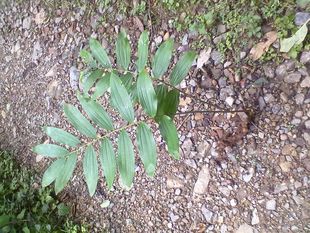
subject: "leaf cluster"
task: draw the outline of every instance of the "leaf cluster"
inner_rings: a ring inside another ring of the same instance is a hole
[[[138,153],[148,176],[153,177],[155,173],[157,164],[157,151],[152,129],[148,122],[156,122],[159,126],[159,130],[172,157],[176,159],[180,159],[178,133],[173,120],[179,104],[179,91],[175,88],[187,75],[196,57],[196,53],[192,51],[185,52],[173,68],[169,76],[169,85],[167,86],[164,81],[173,53],[174,43],[173,39],[168,39],[160,45],[155,54],[149,60],[149,38],[147,30],[141,33],[137,47],[137,59],[133,59],[131,46],[127,35],[124,30],[120,30],[115,45],[116,65],[111,61],[106,51],[101,45],[99,41],[93,38],[89,39],[89,50],[84,49],[79,53],[87,68],[81,72],[80,83],[84,91],[76,93],[80,106],[83,111],[69,103],[64,104],[64,112],[67,119],[71,124],[81,135],[74,135],[62,129],[53,127],[44,127],[45,132],[56,144],[41,144],[34,147],[33,151],[38,154],[56,159],[44,173],[42,183],[44,187],[54,183],[56,193],[60,192],[68,184],[76,166],[78,155],[82,155],[84,179],[88,187],[89,194],[93,196],[96,190],[101,169],[107,185],[111,191],[117,172],[119,172],[122,187],[131,188],[135,172],[135,148]],[[116,128],[114,120],[100,102],[101,96],[108,96],[110,105],[126,123],[121,128]],[[135,144],[130,134],[125,130],[136,125]],[[138,116],[135,110],[141,106],[143,110],[144,117]],[[115,139],[118,133],[117,142]],[[135,60],[134,64],[130,63]]]

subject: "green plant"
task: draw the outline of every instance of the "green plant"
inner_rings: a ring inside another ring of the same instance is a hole
[[[45,132],[56,142],[65,145],[65,147],[54,144],[39,144],[32,149],[35,153],[56,159],[44,173],[42,182],[43,188],[55,181],[55,190],[58,194],[67,184],[76,166],[78,154],[84,152],[83,165],[84,176],[91,196],[95,193],[99,176],[99,171],[97,158],[98,154],[108,188],[112,189],[117,169],[119,171],[121,184],[126,188],[130,188],[133,182],[135,166],[134,146],[130,137],[126,130],[137,125],[136,140],[136,147],[148,176],[154,177],[157,160],[156,145],[149,122],[157,123],[161,134],[167,145],[169,154],[175,159],[180,159],[178,133],[173,120],[179,104],[179,91],[176,87],[186,76],[196,56],[196,52],[188,51],[183,54],[170,73],[169,82],[164,81],[172,56],[174,43],[172,39],[168,39],[160,45],[153,58],[150,67],[148,61],[149,55],[148,50],[149,40],[147,31],[142,33],[138,42],[138,58],[134,66],[131,66],[131,47],[126,34],[123,29],[119,34],[116,43],[116,56],[117,66],[113,66],[106,52],[97,40],[91,38],[89,42],[90,51],[82,50],[80,54],[87,67],[81,74],[81,84],[83,88],[83,93],[78,92],[77,97],[82,108],[87,113],[88,119],[82,114],[78,108],[70,104],[64,104],[64,112],[67,118],[77,131],[86,137],[81,139],[61,129],[52,127],[44,127]],[[109,106],[118,111],[120,116],[125,122],[122,127],[115,128],[115,123],[100,103],[99,98],[110,89]],[[113,144],[109,138],[119,133],[117,145],[117,159],[114,152]],[[137,108],[141,106],[145,114],[138,116],[134,109],[134,104]],[[89,119],[98,126],[99,131],[91,124]],[[90,89],[95,85],[93,93]],[[99,152],[95,151],[98,146]]]
[[[68,218],[69,207],[55,199],[52,195],[50,189],[46,188],[43,189],[35,187],[35,180],[33,174],[25,169],[18,166],[12,155],[6,152],[0,152],[0,232],[6,233],[7,232],[71,232],[86,232],[86,227],[75,224]]]

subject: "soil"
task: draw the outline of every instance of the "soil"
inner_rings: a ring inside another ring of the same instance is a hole
[[[151,179],[146,176],[140,160],[136,159],[136,171],[133,188],[129,191],[122,190],[118,183],[110,193],[101,177],[94,198],[89,198],[80,163],[70,184],[58,197],[72,206],[72,214],[78,220],[86,221],[91,227],[91,232],[175,232],[310,232],[310,226],[310,76],[310,51],[303,51],[299,60],[287,60],[280,64],[271,62],[255,67],[246,64],[247,52],[243,63],[235,65],[227,57],[219,60],[215,48],[201,69],[194,65],[188,77],[179,87],[194,99],[181,94],[179,111],[230,109],[234,110],[247,109],[245,112],[179,114],[176,119],[182,151],[181,161],[175,161],[167,154],[164,143],[158,131],[154,131],[158,144],[158,166],[155,178]],[[168,37],[174,37],[176,42],[175,62],[181,52],[187,50],[196,38],[186,32],[178,33],[168,26],[165,18],[161,19],[162,24],[152,26],[148,17],[126,16],[115,13],[115,8],[99,9],[76,7],[72,9],[60,8],[51,10],[42,1],[26,1],[19,3],[9,0],[0,10],[0,67],[1,71],[0,86],[0,148],[13,151],[21,163],[42,174],[50,161],[34,154],[31,149],[34,145],[48,141],[41,128],[46,125],[61,127],[74,132],[63,116],[62,105],[66,102],[77,104],[75,94],[76,84],[70,77],[70,68],[74,67],[79,71],[84,67],[78,57],[79,50],[87,45],[89,36],[97,36],[111,56],[113,49],[113,42],[121,26],[126,29],[132,43],[136,42],[143,28],[151,30],[151,51],[155,50],[158,42]],[[100,23],[102,15],[108,19]],[[102,206],[108,201],[108,207]],[[205,50],[209,47],[206,43]]]

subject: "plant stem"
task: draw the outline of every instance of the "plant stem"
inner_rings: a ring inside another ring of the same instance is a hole
[[[106,134],[99,136],[91,141],[82,145],[77,149],[70,152],[69,154],[65,155],[66,156],[79,151],[82,148],[88,146],[97,142],[102,139],[111,135],[112,134],[120,131],[131,127],[145,121],[150,120],[148,119],[144,120],[140,120],[136,122],[133,122],[129,124],[122,127],[120,127],[111,131],[106,133]]]
[[[194,111],[178,112],[177,111],[176,115],[183,115],[199,113],[230,113],[245,112],[245,110],[192,110]]]

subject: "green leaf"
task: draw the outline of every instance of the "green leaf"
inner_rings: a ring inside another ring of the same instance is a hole
[[[106,73],[108,74],[103,75],[103,77],[101,77],[101,78],[97,83],[95,87],[95,90],[92,96],[92,98],[96,99],[100,97],[107,91],[110,86],[110,73]]]
[[[129,94],[131,98],[131,99],[134,104],[138,102],[137,86],[137,85],[136,81],[135,84],[134,82],[130,88],[129,93]]]
[[[75,153],[71,153],[66,159],[65,163],[62,169],[62,170],[59,171],[59,174],[56,179],[55,186],[55,191],[57,195],[60,191],[62,191],[69,181],[72,175],[76,165],[77,158],[77,154]]]
[[[0,226],[1,228],[9,224],[10,224],[11,218],[11,216],[9,215],[2,214],[0,217]],[[4,230],[2,229],[0,229],[0,230]]]
[[[98,181],[98,164],[96,156],[96,154],[92,145],[91,145],[86,148],[86,149],[83,161],[83,169],[85,178],[88,188],[91,197],[92,196],[93,196],[96,190]]]
[[[129,95],[124,86],[121,82],[119,77],[112,73],[110,78],[111,94],[111,100],[116,109],[117,109],[122,117],[123,118],[130,123],[134,121],[134,112],[132,103]]]
[[[148,32],[146,31],[144,31],[140,36],[138,43],[138,59],[136,64],[137,66],[137,71],[140,73],[145,67],[147,62],[148,54],[149,39]]]
[[[119,66],[125,70],[127,70],[130,62],[130,57],[131,51],[129,41],[126,34],[124,30],[121,30],[118,36],[116,43],[116,52],[117,62],[118,66]]]
[[[305,39],[307,35],[308,31],[307,23],[310,21],[309,19],[307,22],[303,24],[303,26],[299,28],[299,29],[294,35],[289,38],[284,39],[280,41],[280,52],[289,52],[294,45],[297,45],[302,43]]]
[[[179,84],[185,78],[189,71],[196,57],[196,53],[192,51],[187,51],[189,52],[185,52],[175,66],[170,76],[170,83],[175,86]]]
[[[109,59],[107,54],[105,50],[102,46],[96,39],[92,38],[90,38],[89,43],[91,51],[91,52],[95,58],[102,66],[106,68],[110,68],[112,67]]]
[[[179,91],[175,89],[171,89],[167,94],[165,98],[165,100],[163,104],[163,115],[167,115],[168,116],[172,119],[173,119],[177,111],[179,103]]]
[[[77,108],[70,104],[64,104],[64,112],[66,116],[73,126],[79,131],[87,137],[96,138],[96,130],[91,124],[81,113]]]
[[[159,121],[159,128],[162,136],[166,143],[168,147],[168,151],[172,156],[173,158],[178,159],[180,158],[179,149],[179,142],[177,130],[175,125],[170,117],[164,115],[164,116],[161,117]]]
[[[94,67],[96,66],[96,63],[91,54],[91,53],[86,50],[82,49],[80,52],[80,57],[82,58],[83,62],[89,66]]]
[[[107,112],[104,109],[99,103],[94,100],[83,97],[82,95],[78,93],[77,96],[77,97],[81,104],[83,108],[92,121],[93,121],[98,125],[103,128],[109,130],[113,130],[113,124],[111,119]]]
[[[48,186],[49,185],[56,179],[59,174],[59,170],[60,172],[63,168],[66,160],[64,159],[66,158],[61,158],[56,160],[47,168],[48,169],[44,172],[42,180],[42,186],[43,188]]]
[[[149,176],[153,177],[155,172],[157,159],[156,144],[150,128],[146,123],[140,123],[137,130],[137,143],[140,156],[145,168],[146,172]]]
[[[160,116],[164,115],[164,111],[165,103],[166,96],[168,92],[168,89],[166,85],[161,85],[163,84],[159,85],[155,89],[158,102],[157,111],[156,116]]]
[[[46,134],[50,137],[56,142],[70,146],[75,147],[80,143],[80,140],[76,137],[70,133],[67,132],[62,129],[57,128],[53,127],[45,127],[43,128]]]
[[[147,72],[145,70],[140,73],[140,74],[137,81],[137,90],[138,98],[143,108],[149,116],[153,117],[156,115],[157,107],[157,100],[155,91],[153,86],[152,81]]]
[[[107,185],[110,191],[112,188],[115,177],[116,171],[116,162],[115,155],[114,153],[112,144],[110,140],[106,138],[105,138],[101,141],[100,154],[100,159],[104,175],[106,179]]]
[[[63,203],[61,203],[57,205],[57,212],[58,216],[65,216],[69,214],[70,212],[70,208]]]
[[[65,155],[69,154],[69,151],[66,149],[60,146],[52,144],[39,144],[33,148],[33,152],[34,152],[40,155],[50,157],[52,158],[61,157]]]
[[[131,92],[130,91],[133,81],[133,76],[132,74],[128,72],[128,73],[124,75],[120,78],[122,82],[122,83],[125,87],[127,91],[127,92]]]
[[[134,160],[134,154],[133,145],[127,133],[123,130],[120,133],[118,140],[118,165],[121,179],[123,184],[129,188],[131,187],[133,180],[135,167]]]
[[[168,39],[168,40],[161,44],[157,51],[156,51],[152,65],[152,69],[154,77],[157,78],[161,77],[167,70],[172,56],[173,46],[174,43],[172,39]]]
[[[101,78],[103,74],[103,71],[101,70],[95,70],[93,71],[87,76],[85,80],[83,80],[83,90],[86,94],[90,89],[94,84],[95,84],[97,80]]]

